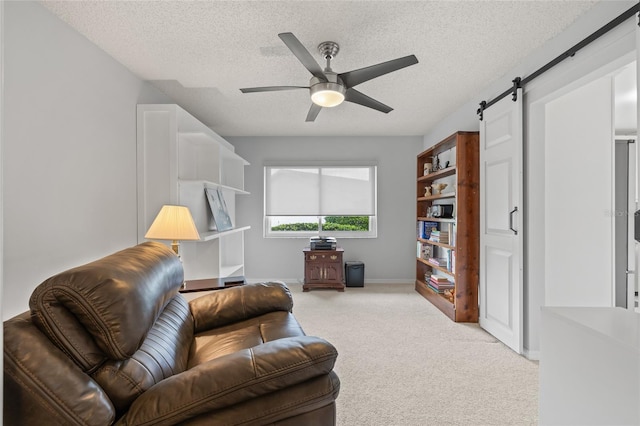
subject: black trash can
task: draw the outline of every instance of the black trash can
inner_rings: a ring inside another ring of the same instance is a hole
[[[364,263],[360,261],[346,261],[345,264],[345,281],[347,287],[364,287]]]

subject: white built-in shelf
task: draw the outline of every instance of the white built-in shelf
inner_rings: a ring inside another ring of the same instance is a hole
[[[232,191],[236,193],[242,195],[249,195],[250,193],[242,189],[230,186],[224,185],[209,181],[197,179],[180,179],[179,182],[189,184],[201,184],[205,188],[215,188],[219,189]]]
[[[457,219],[453,218],[448,218],[428,217],[417,217],[417,220],[425,221],[442,222],[451,223],[455,223]]]
[[[231,144],[219,135],[214,132],[210,129],[200,123],[199,130],[178,130],[177,135],[179,139],[186,140],[192,143],[201,144],[216,144],[221,145],[227,148],[231,148]],[[183,113],[187,113],[184,110]]]
[[[242,270],[244,266],[243,264],[236,264],[234,265],[225,265],[221,266],[220,271],[220,276],[223,277],[228,277],[238,275],[241,270],[242,272]]]
[[[138,228],[138,241],[144,241],[144,233],[163,204],[180,204],[188,207],[201,237],[199,241],[185,242],[182,248],[185,279],[216,279],[229,276],[244,275],[244,232],[251,227],[246,226],[220,232],[208,230],[215,223],[205,189],[220,189],[223,194],[224,203],[231,222],[235,224],[236,203],[237,195],[249,194],[244,188],[244,169],[249,163],[237,154],[233,145],[179,106],[174,104],[142,104],[137,106]]]
[[[245,231],[250,229],[250,226],[241,227],[235,228],[229,230],[218,232],[220,231],[212,231],[204,232],[200,233],[201,241],[210,241],[222,237],[236,233]]]

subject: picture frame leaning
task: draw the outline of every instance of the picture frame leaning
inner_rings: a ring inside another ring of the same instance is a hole
[[[233,225],[229,215],[222,191],[220,189],[212,188],[205,188],[206,197],[215,223],[216,230],[219,232],[233,229]]]

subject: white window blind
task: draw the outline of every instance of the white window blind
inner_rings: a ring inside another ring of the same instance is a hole
[[[347,216],[351,215],[360,216],[372,216],[376,214],[376,166],[307,166],[301,167],[265,166],[265,216]]]

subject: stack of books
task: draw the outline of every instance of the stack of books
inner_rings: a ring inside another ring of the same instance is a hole
[[[447,268],[449,262],[447,258],[442,258],[430,257],[428,260],[428,262],[436,266],[441,266],[439,267]]]
[[[430,221],[418,221],[417,226],[417,234],[418,238],[423,239],[429,240],[432,232],[435,228],[436,230],[439,223]]]
[[[444,291],[450,289],[454,289],[455,285],[447,278],[442,276],[432,275],[429,280],[428,285],[432,290],[438,293],[444,293]]]
[[[444,230],[433,230],[430,235],[429,240],[434,242],[438,242],[444,244],[448,244],[449,242],[449,232]]]

